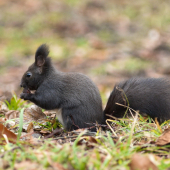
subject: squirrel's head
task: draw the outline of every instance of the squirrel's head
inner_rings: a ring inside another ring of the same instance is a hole
[[[22,78],[20,86],[24,88],[24,90],[27,90],[27,92],[30,92],[30,90],[37,90],[37,89],[43,81],[44,79],[47,75],[49,70],[50,70],[51,66],[51,61],[49,57],[48,58],[49,50],[49,49],[47,45],[46,44],[42,44],[37,50],[35,54],[35,61],[28,69],[24,74]]]

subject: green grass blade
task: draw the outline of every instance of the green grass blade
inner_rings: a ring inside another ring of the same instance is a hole
[[[21,109],[20,113],[20,117],[19,128],[17,137],[17,141],[19,141],[21,135],[23,124],[23,117],[24,109],[25,108]]]

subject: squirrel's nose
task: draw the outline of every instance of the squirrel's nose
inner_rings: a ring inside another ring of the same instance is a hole
[[[23,87],[22,83],[21,82],[20,87]]]

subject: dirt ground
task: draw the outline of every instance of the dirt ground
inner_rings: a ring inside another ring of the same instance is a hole
[[[101,92],[102,97],[106,99],[109,93],[116,83],[122,80],[132,77],[169,77],[170,69],[170,49],[169,45],[170,39],[168,19],[168,13],[166,9],[162,10],[168,3],[160,4],[156,1],[153,8],[151,5],[152,1],[148,1],[146,4],[141,1],[134,3],[114,0],[108,1],[101,0],[85,1],[80,2],[76,1],[57,1],[52,0],[34,1],[24,1],[18,0],[14,1],[8,0],[0,3],[0,15],[2,16],[0,20],[1,37],[0,46],[1,50],[0,61],[0,93],[1,99],[8,94],[6,92],[19,94],[21,91],[20,86],[20,81],[23,74],[29,65],[34,62],[34,54],[38,46],[43,43],[49,44],[51,51],[50,55],[56,68],[62,71],[69,72],[80,72],[85,74],[92,78],[99,88]]]

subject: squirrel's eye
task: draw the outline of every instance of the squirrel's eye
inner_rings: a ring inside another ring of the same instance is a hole
[[[27,72],[26,74],[26,78],[27,76],[28,78],[32,76],[32,73],[31,72]]]

